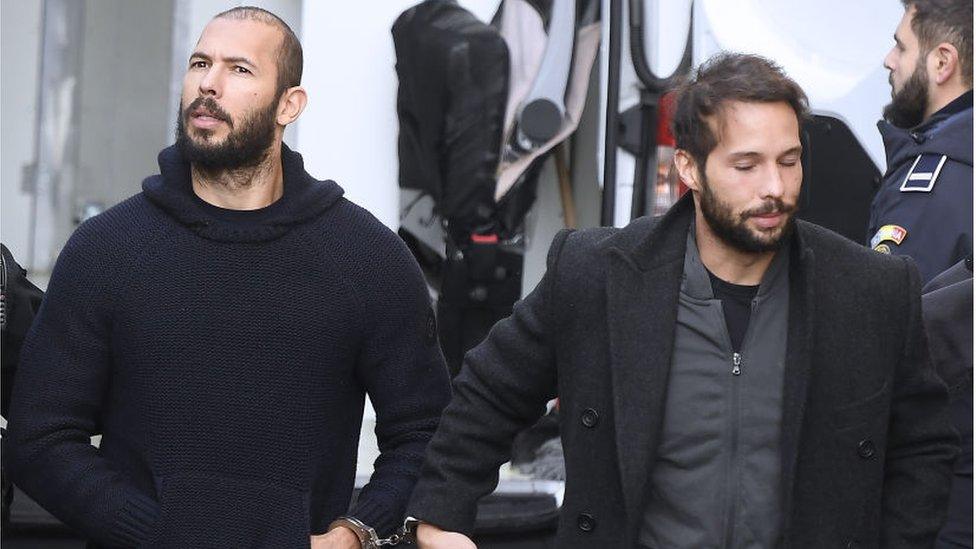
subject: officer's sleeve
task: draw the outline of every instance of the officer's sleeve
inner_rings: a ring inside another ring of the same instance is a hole
[[[907,323],[901,359],[896,368],[886,452],[883,513],[882,547],[932,547],[936,535],[944,520],[951,478],[951,464],[957,452],[956,437],[950,425],[946,387],[936,376],[931,365],[921,314],[921,294],[919,276],[911,261],[906,258],[903,264],[907,284],[902,285]]]
[[[485,341],[467,353],[460,372],[453,382],[454,396],[430,445],[421,478],[408,505],[408,514],[446,530],[471,535],[475,521],[477,500],[497,487],[499,466],[509,459],[512,442],[516,434],[536,421],[545,412],[545,404],[555,396],[556,380],[552,327],[552,296],[558,257],[569,232],[565,230],[556,236],[550,248],[546,274],[536,288],[523,300],[516,304],[511,316],[495,324]]]
[[[110,546],[133,547],[141,543],[154,524],[158,511],[155,499],[140,491],[123,473],[112,469],[91,442],[91,437],[99,432],[99,418],[108,396],[111,365],[111,320],[106,289],[106,261],[93,252],[102,238],[92,230],[93,220],[78,228],[60,255],[38,314],[24,344],[15,381],[7,434],[4,438],[3,458],[5,467],[14,483],[52,514],[102,544]]]

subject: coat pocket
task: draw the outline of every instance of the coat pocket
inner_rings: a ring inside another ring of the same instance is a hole
[[[160,516],[148,547],[159,548],[254,548],[307,549],[309,544],[308,495],[304,492],[265,481],[192,473],[179,473],[159,479]]]

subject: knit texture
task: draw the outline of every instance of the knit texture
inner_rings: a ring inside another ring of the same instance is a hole
[[[80,226],[60,255],[37,319],[26,341],[15,386],[4,459],[16,484],[56,516],[102,545],[160,547],[308,547],[308,535],[324,532],[333,519],[348,512],[385,534],[400,522],[428,441],[449,398],[448,375],[437,342],[429,296],[418,266],[401,240],[367,212],[343,198],[338,184],[313,180],[304,170],[300,155],[283,148],[284,196],[267,208],[253,212],[218,212],[202,203],[191,191],[188,165],[173,146],[159,154],[160,174],[146,179],[142,192]],[[365,393],[376,409],[380,452],[371,480],[350,510]],[[89,444],[90,435],[103,433],[99,450]]]

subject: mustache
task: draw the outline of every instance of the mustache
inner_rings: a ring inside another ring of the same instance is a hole
[[[752,216],[776,214],[792,214],[797,208],[796,204],[787,204],[781,199],[775,198],[766,200],[763,204],[755,208],[746,211],[741,214],[744,219]]]
[[[225,122],[233,128],[233,123],[229,114],[221,108],[217,102],[211,96],[202,96],[194,100],[183,112],[184,119],[188,119],[192,112],[202,107],[209,115]]]

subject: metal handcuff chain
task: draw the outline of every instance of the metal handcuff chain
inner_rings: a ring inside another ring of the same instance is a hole
[[[397,532],[386,538],[377,538],[375,542],[375,547],[394,546],[404,543],[415,543],[415,529],[419,521],[412,517],[407,517]]]
[[[411,517],[407,517],[400,528],[394,533],[388,537],[384,538],[380,538],[374,529],[354,517],[344,516],[336,520],[333,524],[342,523],[346,526],[350,526],[354,527],[360,540],[362,549],[377,549],[381,547],[389,547],[396,546],[402,543],[415,541],[415,528],[419,521]]]

